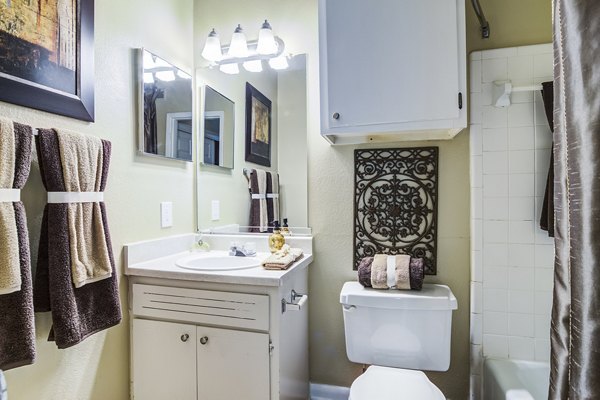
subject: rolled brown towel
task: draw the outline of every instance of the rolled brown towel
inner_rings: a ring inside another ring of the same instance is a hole
[[[422,288],[425,276],[425,269],[424,271],[425,264],[423,259],[411,257],[410,264],[410,290],[421,290]],[[364,287],[372,287],[371,278],[371,269],[374,257],[365,257],[360,261],[358,269],[358,282]]]

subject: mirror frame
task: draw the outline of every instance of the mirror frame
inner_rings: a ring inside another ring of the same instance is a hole
[[[197,155],[199,164],[205,167],[214,168],[219,168],[227,171],[231,171],[235,169],[235,150],[236,140],[235,136],[236,130],[236,119],[235,102],[225,95],[208,84],[201,85],[201,114],[198,123],[198,151]],[[204,142],[205,126],[206,104],[206,98],[207,88],[212,90],[232,103],[233,107],[232,114],[233,112],[233,136],[232,141],[233,161],[231,167],[222,166],[213,164],[208,164],[204,162]]]
[[[172,157],[167,157],[166,155],[154,154],[146,152],[144,144],[145,129],[144,118],[144,84],[143,77],[144,71],[143,56],[146,51],[153,55],[162,59],[191,77],[190,82],[192,97],[192,107],[191,111],[192,123],[192,131],[195,124],[196,114],[194,111],[194,77],[186,70],[172,63],[161,56],[143,47],[136,49],[136,58],[137,66],[136,70],[137,76],[138,115],[137,119],[138,129],[138,136],[137,140],[138,144],[138,154],[142,156],[178,162],[190,163],[194,163],[194,152],[192,152],[192,159],[190,160]],[[195,136],[193,132],[192,133],[192,149],[197,148],[194,144]]]

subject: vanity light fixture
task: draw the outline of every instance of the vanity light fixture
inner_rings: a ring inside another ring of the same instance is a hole
[[[262,61],[260,60],[253,60],[251,61],[245,61],[243,64],[244,69],[245,69],[250,72],[260,72],[263,70],[262,65]]]
[[[283,70],[288,68],[289,66],[287,56],[283,55],[280,55],[280,56],[273,58],[269,60],[269,65],[272,69],[277,70]]]
[[[266,18],[259,32],[259,36],[256,50],[258,54],[265,55],[269,55],[277,53],[277,44],[273,33],[272,28]]]
[[[237,63],[232,63],[234,64],[221,64],[219,68],[221,72],[228,74],[238,74],[239,72],[239,68]]]
[[[146,84],[154,84],[154,77],[152,73],[149,73],[147,72],[143,74],[143,82]]]
[[[218,61],[223,57],[222,53],[220,40],[218,35],[214,28],[209,34],[207,39],[203,50],[201,54],[204,58],[212,62]]]
[[[271,25],[266,19],[260,28],[258,40],[248,42],[240,24],[237,25],[229,45],[221,46],[215,28],[209,34],[202,53],[203,58],[210,62],[211,66],[218,66],[221,71],[228,74],[235,74],[239,73],[239,64],[243,65],[244,69],[250,72],[261,72],[263,69],[262,60],[269,61],[269,66],[273,69],[286,69],[288,66],[287,58],[284,56],[285,44],[282,39],[274,35]]]
[[[244,58],[248,57],[248,47],[246,37],[239,23],[233,34],[230,46],[227,53],[228,57],[235,58]]]

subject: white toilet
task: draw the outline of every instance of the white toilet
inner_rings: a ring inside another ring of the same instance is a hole
[[[346,282],[339,297],[343,307],[347,356],[353,362],[372,365],[351,385],[349,400],[445,400],[443,393],[430,381],[422,371],[447,371],[450,364],[452,310],[457,309],[457,301],[450,289],[446,285],[424,284],[422,291],[378,290],[365,288],[357,282]]]

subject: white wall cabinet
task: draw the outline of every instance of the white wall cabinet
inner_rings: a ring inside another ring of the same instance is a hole
[[[465,5],[463,0],[319,0],[320,73],[321,91],[321,133],[333,144],[361,143],[372,141],[450,139],[467,126],[465,18]]]

